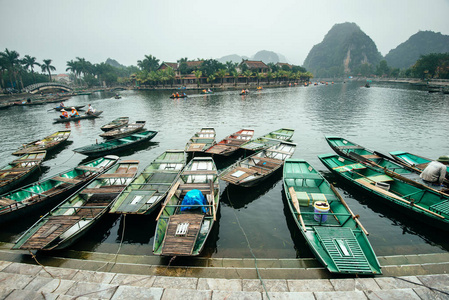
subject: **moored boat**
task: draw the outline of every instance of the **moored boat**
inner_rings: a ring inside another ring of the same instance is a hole
[[[159,207],[160,202],[163,200],[172,184],[177,180],[180,173],[186,164],[186,153],[182,150],[167,150],[156,158],[151,164],[146,167],[140,175],[136,177],[122,193],[116,199],[111,207],[110,213],[133,214],[149,214]]]
[[[291,158],[296,148],[296,144],[287,142],[280,142],[280,143],[269,148],[262,150],[235,163],[220,173],[219,178],[232,184],[245,187],[250,187],[256,185],[273,174],[282,167],[286,159]]]
[[[45,158],[46,154],[45,150],[26,154],[15,160],[7,165],[0,168],[0,194],[4,193],[14,188],[20,184],[24,180],[34,172],[37,171]]]
[[[110,168],[117,162],[118,156],[107,156],[79,165],[72,169],[68,170],[31,184],[17,189],[6,194],[0,195],[0,224],[33,212],[42,207],[47,205],[51,205],[67,196],[92,180],[96,177]]]
[[[293,129],[282,128],[277,130],[276,130],[262,136],[254,140],[249,141],[241,145],[240,148],[247,150],[257,151],[278,144],[283,141],[287,141],[288,143],[291,139],[294,133]]]
[[[305,161],[300,159],[286,159],[283,171],[283,181],[284,191],[289,209],[298,228],[317,259],[332,273],[367,275],[378,275],[382,274],[380,265],[367,237],[367,232],[335,188],[318,172],[309,164]]]
[[[215,138],[216,134],[214,128],[204,127],[206,128],[203,128],[198,132],[193,135],[187,143],[185,149],[186,152],[203,152],[215,144]]]
[[[129,117],[119,117],[108,123],[104,125],[100,128],[101,130],[106,132],[112,130],[117,129],[123,127],[127,125],[129,121]]]
[[[211,230],[216,220],[217,211],[219,206],[219,186],[218,182],[217,169],[212,158],[208,157],[194,157],[181,173],[180,177],[176,183],[172,185],[158,215],[153,248],[154,255],[173,256],[196,256],[200,254],[203,248]]]
[[[142,142],[151,140],[157,133],[157,131],[142,131],[144,132],[135,133],[128,136],[116,139],[109,140],[102,143],[90,145],[74,149],[73,151],[84,155],[93,156],[101,156],[110,154],[115,153],[123,149],[129,148],[137,144]]]
[[[389,153],[393,158],[394,159],[401,163],[417,169],[422,171],[426,168],[429,163],[433,161],[432,159],[422,156],[403,151],[391,151],[393,152],[389,152]],[[449,166],[447,166],[446,179],[447,180],[449,180]]]
[[[63,249],[72,244],[87,232],[109,209],[112,202],[117,196],[132,180],[135,176],[137,172],[139,161],[120,161],[120,162],[101,175],[100,175],[89,184],[76,192],[40,219],[23,234],[16,242],[12,249],[41,250],[50,250]]]
[[[355,187],[367,193],[373,198],[384,200],[384,202],[403,213],[411,216],[417,220],[439,228],[445,230],[449,230],[449,196],[428,189],[420,188],[390,176],[381,171],[348,158],[332,154],[318,155],[318,159],[335,175]]]
[[[80,115],[76,117],[72,117],[61,119],[63,118],[56,118],[54,119],[54,123],[63,123],[67,122],[76,121],[83,119],[94,119],[99,117],[103,112],[98,110],[91,114],[86,114]]]
[[[239,149],[240,145],[250,140],[253,136],[255,130],[246,129],[242,129],[228,136],[216,144],[212,146],[205,151],[206,153],[220,155],[224,156],[228,156],[232,154]]]
[[[124,137],[133,133],[139,132],[144,130],[144,127],[146,123],[146,121],[136,121],[135,123],[127,124],[125,126],[111,130],[108,131],[102,134],[99,135],[102,137],[108,139],[113,139],[117,138]]]
[[[35,141],[25,144],[12,154],[17,156],[26,154],[32,152],[43,150],[47,150],[47,152],[59,146],[67,140],[71,134],[71,130],[66,130],[62,131],[58,131],[40,140]]]

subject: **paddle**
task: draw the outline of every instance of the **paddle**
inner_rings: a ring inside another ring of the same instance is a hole
[[[180,181],[177,181],[172,187],[167,195],[165,200],[157,217],[156,216],[156,221],[158,221],[158,220],[165,208],[168,202],[172,197],[175,193],[180,184]]]
[[[296,209],[298,213],[298,217],[299,219],[304,232],[306,232],[307,231],[301,214],[299,205],[295,190],[294,191],[294,187],[291,187],[288,189],[291,197],[291,199],[295,209]]]

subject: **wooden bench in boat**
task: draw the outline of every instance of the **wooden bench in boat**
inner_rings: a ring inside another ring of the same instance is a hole
[[[224,180],[233,183],[237,183],[250,176],[261,173],[259,171],[253,170],[249,168],[240,167],[236,167],[230,172],[221,178]],[[232,175],[239,171],[243,173],[239,176],[237,177]]]
[[[281,160],[265,157],[259,157],[255,156],[251,158],[254,160],[259,160],[261,161],[270,163],[279,165],[283,164],[283,161]]]
[[[216,175],[217,173],[217,171],[215,170],[186,170],[180,175]]]
[[[121,185],[123,186],[111,186],[96,188],[88,188],[84,189],[79,193],[82,194],[102,194],[119,193],[123,190],[125,186]]]
[[[373,154],[370,154],[366,155],[360,155],[363,157],[367,159],[380,159],[381,157],[377,155]]]
[[[347,146],[334,146],[335,148],[340,149],[365,149],[365,148],[358,145],[349,145]]]
[[[0,170],[0,174],[3,173],[18,173],[29,171],[31,167],[26,167],[24,168],[13,168],[4,170]]]
[[[207,144],[203,143],[202,144],[200,143],[193,143],[191,144],[190,144],[187,150],[188,151],[202,151],[202,150],[205,146]]]
[[[166,233],[163,244],[162,251],[162,255],[172,256],[181,255],[187,256],[192,254],[192,253],[204,216],[203,214],[194,214],[189,213],[185,214],[179,214],[170,216],[167,227]],[[181,225],[183,227],[187,227],[183,233],[177,235],[178,225],[187,223],[189,226]]]
[[[0,198],[0,206],[8,206],[14,204],[18,203],[17,202],[13,200],[6,198],[2,197],[4,198]]]
[[[42,160],[42,158],[36,158],[32,159],[18,159],[11,162],[13,163],[29,162],[37,162]]]
[[[58,176],[55,176],[51,178],[52,180],[64,182],[72,184],[76,184],[82,181],[83,180],[78,179],[62,177]]]
[[[98,177],[99,179],[114,178],[131,178],[135,176],[135,173],[115,173],[111,174],[103,174]]]
[[[277,153],[281,154],[292,155],[292,152],[285,151],[272,149],[267,149],[266,151],[270,153]]]

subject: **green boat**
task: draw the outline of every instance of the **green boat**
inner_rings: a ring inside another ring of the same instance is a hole
[[[268,148],[255,153],[238,161],[227,168],[219,175],[220,179],[228,182],[234,185],[245,187],[252,187],[271,176],[278,170],[282,168],[285,160],[292,157],[296,149],[296,144],[287,142],[281,142]]]
[[[2,195],[0,197],[0,223],[7,222],[18,218],[22,216],[33,212],[44,206],[48,206],[54,204],[59,200],[63,199],[113,166],[118,160],[118,156],[107,156],[80,165],[72,169],[60,173],[50,177]]]
[[[99,135],[102,137],[106,139],[115,139],[123,137],[145,130],[144,127],[146,123],[146,121],[136,121],[136,123],[127,124],[124,126],[116,129],[110,130]]]
[[[63,143],[70,137],[71,131],[69,130],[65,130],[63,131],[58,131],[40,140],[35,141],[25,144],[12,154],[18,156],[37,151],[45,150],[49,151],[57,147]]]
[[[107,141],[102,143],[90,145],[74,149],[73,151],[84,155],[91,156],[101,156],[110,154],[118,152],[124,149],[130,148],[137,144],[142,142],[151,140],[157,133],[157,131],[142,131],[144,132],[135,133],[131,135],[124,137]]]
[[[392,151],[394,152],[389,152],[389,153],[393,158],[399,162],[407,165],[417,169],[421,171],[423,171],[430,162],[434,160],[421,156],[407,152],[401,151]],[[446,183],[449,183],[449,166],[447,166],[446,181]]]
[[[194,157],[181,173],[177,182],[171,187],[159,213],[156,219],[157,223],[153,247],[153,253],[156,255],[171,256],[196,256],[200,254],[203,248],[211,230],[216,220],[217,211],[219,206],[219,185],[216,166],[212,158],[208,157]],[[199,190],[205,199],[197,204],[187,203],[189,199],[186,195],[194,193],[198,196]]]
[[[367,275],[378,275],[382,273],[380,265],[368,239],[366,231],[346,203],[333,186],[326,181],[324,177],[305,161],[300,159],[286,159],[283,171],[283,184],[288,206],[298,227],[315,256],[331,273]]]
[[[421,188],[427,188],[439,191],[440,192],[445,188],[441,186],[430,187],[426,185],[420,177],[422,171],[418,169],[400,162],[396,161],[389,157],[379,152],[374,151],[349,141],[340,137],[326,136],[326,140],[330,146],[337,154],[357,161],[363,164],[368,164],[384,172],[388,175],[417,186]]]
[[[195,133],[187,143],[185,149],[185,151],[189,153],[198,152],[203,152],[215,144],[215,138],[216,134],[214,128],[202,128],[199,132]]]
[[[95,111],[94,113],[90,114],[86,114],[80,115],[76,117],[60,118],[56,118],[54,119],[54,123],[64,123],[73,121],[77,121],[83,119],[94,119],[99,117],[103,112],[104,111]]]
[[[13,161],[7,165],[0,168],[0,194],[4,193],[16,187],[24,180],[40,168],[40,166],[45,158],[46,154],[45,150],[26,154],[17,159]]]
[[[166,195],[171,186],[178,177],[180,173],[186,164],[186,153],[182,150],[167,150],[159,156],[149,165],[148,165],[140,175],[136,177],[114,202],[109,213],[132,214],[150,214],[157,208]]]
[[[40,219],[25,232],[16,242],[12,249],[33,250],[50,250],[63,249],[71,245],[82,236],[107,213],[113,201],[124,188],[132,181],[136,174],[138,169],[139,161],[121,161],[106,172],[100,175],[89,184],[83,187],[61,203]]]
[[[348,158],[332,154],[318,155],[321,162],[334,174],[348,183],[362,191],[366,192],[377,200],[380,200],[403,213],[409,215],[417,220],[439,228],[445,230],[449,230],[449,196],[429,189],[420,188],[390,176],[381,171]]]
[[[278,144],[283,141],[291,141],[294,131],[293,129],[282,128],[275,131],[273,131],[254,140],[252,140],[241,145],[240,148],[247,150],[258,151],[269,147]]]

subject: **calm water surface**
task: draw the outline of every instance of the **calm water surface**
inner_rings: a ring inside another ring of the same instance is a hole
[[[323,138],[327,135],[341,136],[372,149],[385,153],[396,150],[404,150],[433,158],[449,153],[449,141],[447,137],[447,121],[449,113],[449,95],[431,94],[402,85],[373,84],[371,88],[362,88],[362,81],[315,86],[268,89],[245,96],[239,96],[237,91],[218,92],[212,95],[193,95],[186,99],[174,100],[168,99],[171,92],[137,91],[122,92],[123,99],[113,99],[113,94],[97,93],[87,96],[76,96],[66,102],[67,106],[92,103],[94,108],[104,111],[102,118],[94,120],[81,120],[76,123],[51,124],[59,114],[51,110],[54,104],[30,107],[15,107],[0,111],[0,163],[6,164],[14,159],[11,154],[20,144],[44,137],[58,130],[68,129],[72,131],[70,143],[47,158],[43,165],[42,173],[33,179],[44,178],[73,167],[90,159],[71,151],[75,148],[100,141],[101,126],[119,116],[130,116],[130,122],[145,120],[149,129],[158,131],[158,135],[150,142],[121,153],[121,158],[141,160],[140,171],[166,149],[183,149],[189,138],[202,127],[215,127],[218,141],[241,128],[254,128],[256,137],[282,127],[295,129],[293,140],[298,146],[293,157],[305,159],[335,184],[355,214],[359,214],[361,222],[370,233],[369,239],[377,255],[388,255],[445,252],[449,251],[447,235],[407,217],[336,181],[318,159],[316,155],[333,152]],[[251,257],[249,245],[258,258],[280,258],[313,257],[289,213],[283,194],[281,172],[267,181],[254,188],[243,189],[220,182],[221,200],[218,218],[203,255],[214,257]],[[155,215],[123,217],[112,215],[105,218],[70,249],[116,253],[122,241],[121,254],[151,254],[155,227]],[[39,218],[39,213],[1,228],[0,241],[12,242]],[[215,161],[219,169],[223,169],[237,159],[239,155]]]

